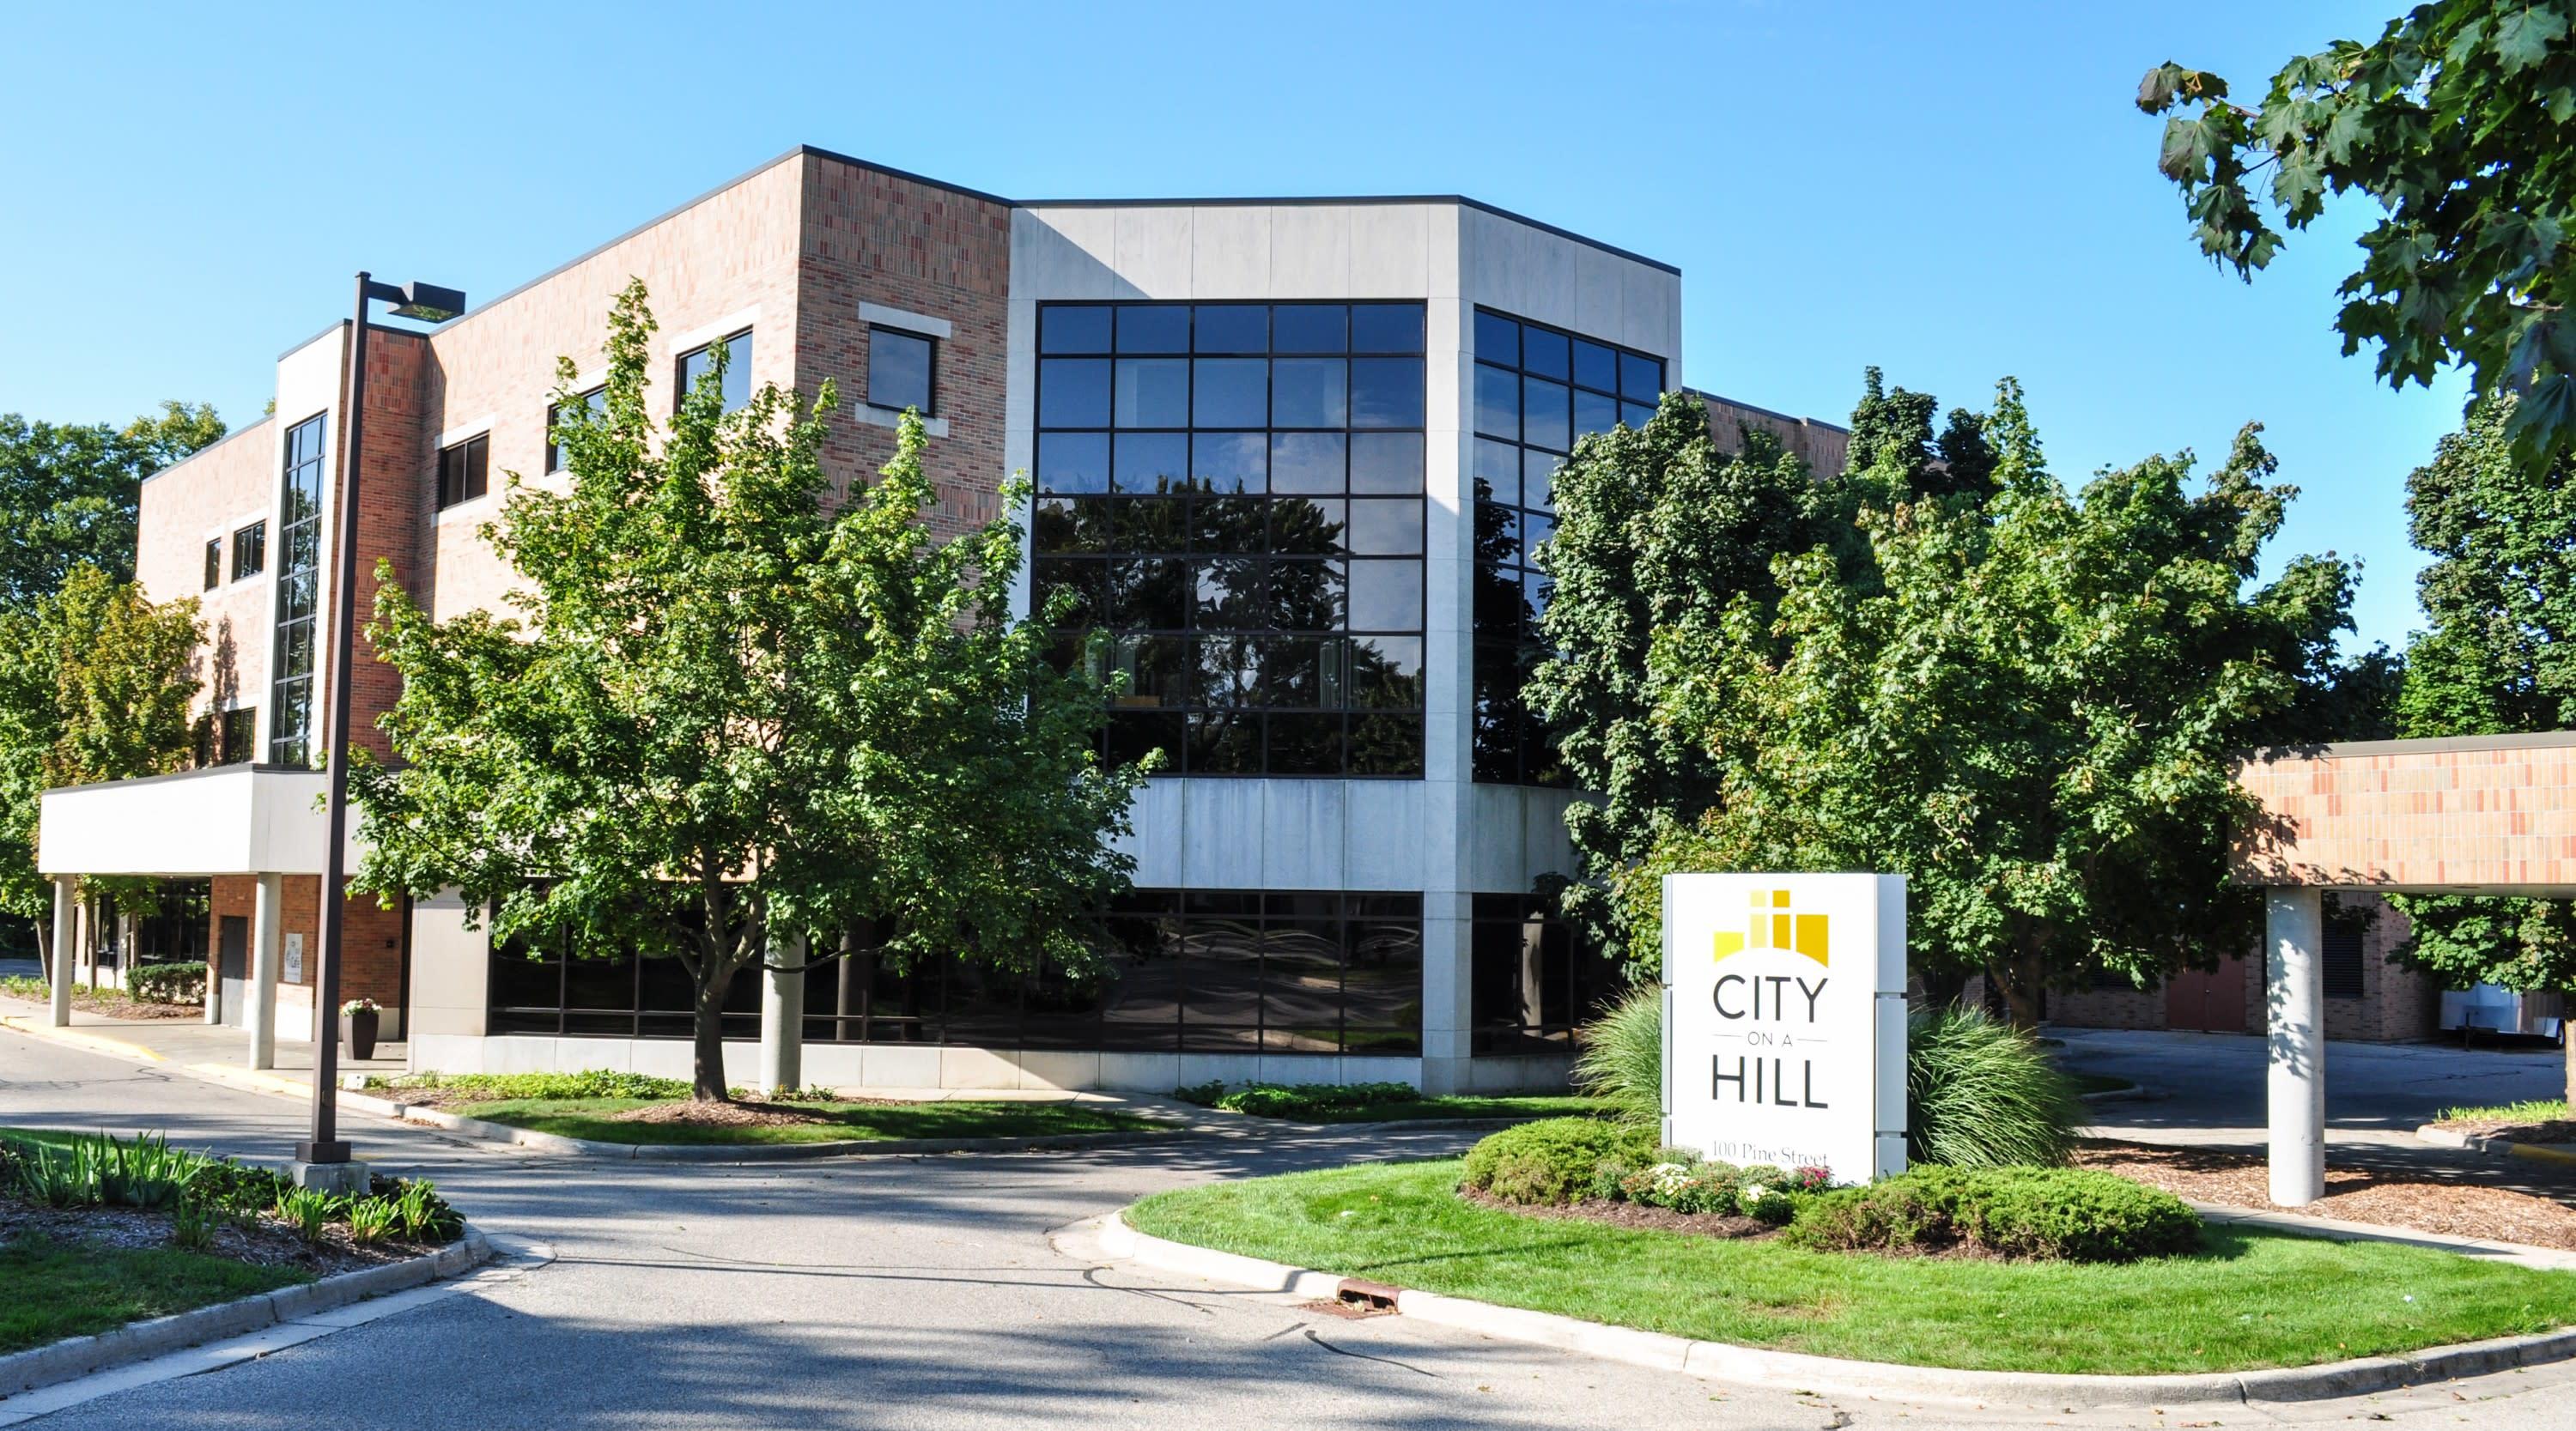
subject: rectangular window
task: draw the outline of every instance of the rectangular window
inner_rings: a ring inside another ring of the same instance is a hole
[[[1024,974],[934,954],[900,964],[877,956],[865,938],[852,955],[813,966],[806,985],[804,1035],[809,1041],[989,1047],[1416,1055],[1421,1048],[1422,912],[1419,895],[1319,891],[1169,890],[1135,890],[1105,911],[1099,962],[1078,975],[1048,963]],[[491,956],[487,1029],[504,1032],[680,1039],[690,1035],[690,983],[673,958],[577,957],[558,939],[547,944],[496,943]],[[746,974],[729,989],[723,1021],[728,1038],[757,1034],[758,982]]]
[[[1642,426],[1663,383],[1663,360],[1479,308],[1473,324],[1474,548],[1477,561],[1473,602],[1473,778],[1480,782],[1564,785],[1553,739],[1527,708],[1521,692],[1546,649],[1541,622],[1553,586],[1535,555],[1554,528],[1551,480],[1569,451],[1585,437],[1620,425]]]
[[[248,763],[255,758],[256,708],[236,708],[220,713],[218,746],[216,753],[216,762],[226,765]]]
[[[236,530],[231,538],[232,579],[237,581],[264,572],[267,541],[267,528],[264,520]]]
[[[1424,480],[1423,304],[1051,303],[1040,306],[1033,573],[1041,602],[1060,592],[1075,602],[1059,619],[1061,661],[1094,660],[1096,676],[1125,678],[1105,739],[1106,757],[1124,762],[1161,749],[1170,774],[1420,777],[1423,762]],[[1082,634],[1096,626],[1114,639],[1091,651]]]
[[[546,473],[551,474],[565,470],[562,449],[555,439],[555,429],[560,419],[561,409],[559,405],[549,405],[547,418],[548,438],[546,453]],[[604,413],[605,392],[603,386],[578,396],[576,400],[585,406],[595,420]]]
[[[926,418],[934,413],[936,341],[929,337],[897,329],[873,325],[869,328],[866,401],[873,406],[894,410],[913,409]]]
[[[2366,928],[2363,919],[2340,920],[2330,917],[2325,922],[2322,939],[2322,976],[2325,998],[2359,999],[2365,996]]]
[[[1485,1055],[1567,1051],[1574,1028],[1595,1016],[1600,1005],[1623,988],[1613,960],[1582,938],[1543,900],[1527,895],[1475,894],[1471,901],[1471,1053]]]
[[[283,439],[281,493],[279,505],[281,568],[277,575],[271,655],[272,671],[271,725],[268,758],[270,763],[300,768],[310,765],[309,735],[315,669],[324,475],[324,414],[315,414],[287,431]]]
[[[223,558],[223,541],[219,538],[209,540],[205,543],[203,570],[203,588],[210,591],[222,584]]]
[[[678,390],[675,396],[675,411],[701,379],[716,371],[720,349],[723,357],[721,384],[721,411],[729,413],[746,405],[750,399],[753,346],[752,330],[745,329],[717,342],[683,353],[678,359]]]
[[[482,434],[442,450],[438,458],[436,504],[441,510],[484,496],[488,489],[488,434]]]

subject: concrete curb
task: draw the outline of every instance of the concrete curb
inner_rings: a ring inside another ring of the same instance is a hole
[[[479,1139],[506,1143],[558,1155],[624,1161],[695,1163],[787,1162],[860,1155],[909,1155],[1122,1146],[1161,1141],[1193,1131],[1186,1127],[1079,1134],[937,1139],[847,1140],[798,1144],[734,1145],[633,1145],[565,1137],[352,1092],[341,1093],[340,1106],[405,1122],[425,1123]]]
[[[1454,1329],[1732,1383],[1815,1393],[2025,1406],[2058,1410],[2318,1400],[2358,1395],[2576,1358],[2576,1329],[2313,1366],[2210,1374],[2133,1376],[1987,1372],[1856,1361],[1703,1341],[1402,1288],[1393,1295],[1396,1313]],[[1164,1240],[1134,1230],[1120,1212],[1072,1225],[1061,1232],[1091,1238],[1113,1259],[1307,1300],[1336,1300],[1344,1280],[1342,1276]]]
[[[106,1036],[86,1033],[75,1027],[56,1027],[36,1016],[20,1015],[0,1015],[0,1026],[34,1037],[45,1038],[117,1057],[136,1058],[155,1063],[167,1062],[163,1055],[145,1046]]]
[[[2089,1105],[2094,1104],[2161,1101],[2170,1096],[2166,1091],[2146,1085],[2134,1084],[2127,1088],[2096,1091],[2078,1095],[2080,1101]]]
[[[2492,1135],[2468,1133],[2427,1124],[2415,1130],[2418,1140],[2432,1145],[2490,1155],[2498,1155],[2563,1166],[2576,1166],[2576,1153],[2560,1147],[2524,1143]]]
[[[112,1368],[312,1316],[364,1300],[454,1276],[491,1259],[494,1249],[485,1234],[468,1224],[459,1240],[429,1254],[158,1318],[136,1322],[93,1335],[72,1338],[0,1357],[0,1398]]]

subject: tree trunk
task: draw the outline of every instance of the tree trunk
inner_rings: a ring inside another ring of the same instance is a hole
[[[1989,985],[2001,995],[2011,1023],[2017,1028],[2028,1030],[2038,1026],[2042,1012],[2040,1001],[2040,961],[2033,956],[2016,952],[2001,961],[1989,962],[1986,968]]]
[[[51,919],[47,917],[34,920],[35,934],[41,968],[49,988],[54,980],[54,952],[52,940]]]
[[[692,1099],[706,1101],[722,1101],[729,1091],[724,1072],[722,1033],[722,1009],[726,992],[731,982],[729,977],[721,983],[703,979],[697,991],[693,1013],[693,1074]]]

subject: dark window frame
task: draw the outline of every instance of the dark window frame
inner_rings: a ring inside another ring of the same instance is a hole
[[[434,494],[435,510],[442,512],[488,496],[490,433],[486,430],[441,449],[437,455]]]
[[[269,763],[301,768],[310,764],[313,698],[316,682],[323,523],[327,482],[324,467],[327,448],[326,413],[315,414],[282,431],[280,500],[278,505],[280,566],[274,578],[269,752]]]
[[[897,412],[917,405],[879,401],[875,391],[875,365],[880,334],[923,344],[924,351],[924,396],[916,411],[925,419],[938,415],[940,339],[930,334],[889,324],[869,323],[868,328],[868,365],[866,375],[868,390],[864,399],[869,406]]]
[[[1586,397],[1605,404],[1621,426],[1652,413],[1652,404],[1622,393],[1622,375],[1632,363],[1652,363],[1658,389],[1670,380],[1669,362],[1659,356],[1478,304],[1468,316],[1469,380],[1462,401],[1471,455],[1467,475],[1475,554],[1469,635],[1473,676],[1470,697],[1471,778],[1475,783],[1562,786],[1570,782],[1552,754],[1552,742],[1521,698],[1530,670],[1546,653],[1530,592],[1550,585],[1526,536],[1536,522],[1554,529],[1554,502],[1529,503],[1526,485],[1535,455],[1561,463],[1586,434],[1576,418]],[[1533,382],[1563,389],[1566,419],[1563,447],[1531,442],[1526,404]],[[1513,417],[1510,435],[1487,431],[1478,397],[1487,373],[1508,381]],[[1512,500],[1475,489],[1486,443],[1512,450]],[[1478,335],[1488,319],[1511,325],[1512,352],[1499,356],[1482,351]],[[1565,366],[1530,368],[1530,333],[1541,334],[1548,349],[1565,349]],[[1585,372],[1580,358],[1586,346],[1610,353],[1606,385]]]
[[[203,569],[203,590],[211,591],[223,584],[224,554],[224,538],[208,538],[205,543]]]
[[[727,349],[726,377],[729,381],[739,374],[743,396],[740,401],[726,404],[719,411],[729,414],[748,404],[753,394],[750,376],[751,344],[757,324],[700,344],[674,356],[675,393],[672,410],[675,415],[680,411],[694,385],[689,369],[692,360],[710,354],[719,344]]]
[[[236,529],[230,535],[231,580],[237,581],[265,572],[267,523],[264,517]]]
[[[1094,605],[1060,633],[1060,660],[1075,661],[1083,631],[1107,630],[1120,665],[1145,656],[1165,657],[1182,690],[1176,700],[1122,701],[1104,736],[1104,755],[1119,760],[1145,748],[1164,748],[1173,758],[1162,773],[1207,778],[1422,779],[1427,765],[1428,498],[1420,465],[1400,492],[1354,486],[1351,452],[1369,443],[1407,449],[1406,462],[1427,460],[1427,305],[1416,299],[1355,299],[1278,304],[1081,300],[1038,304],[1037,434],[1041,514],[1031,528],[1032,571],[1043,601],[1046,584],[1068,581],[1095,594]],[[1238,434],[1259,434],[1264,478],[1258,493],[1216,490],[1185,474],[1181,489],[1121,490],[1118,475],[1104,469],[1097,490],[1048,490],[1047,438],[1092,439],[1108,455],[1125,439],[1177,442],[1184,453]],[[1340,360],[1343,389],[1340,426],[1282,426],[1276,404],[1277,360]],[[1264,422],[1252,428],[1197,425],[1199,362],[1262,361]],[[1172,363],[1180,384],[1172,422],[1120,426],[1119,363],[1140,358]],[[1353,572],[1399,561],[1412,564],[1411,610],[1394,624],[1356,624],[1349,609]],[[1332,492],[1279,492],[1272,467],[1283,438],[1337,438],[1342,477]],[[1048,362],[1067,358],[1101,364],[1104,406],[1094,421],[1045,421]],[[1412,551],[1352,552],[1351,501],[1406,501],[1416,508]],[[1337,620],[1331,626],[1284,623],[1268,586],[1282,573],[1301,583],[1339,584]],[[1342,309],[1342,349],[1280,348],[1276,309]],[[1369,362],[1410,364],[1421,390],[1394,394],[1397,422],[1367,423],[1359,401]],[[1198,311],[1262,309],[1266,347],[1252,353],[1236,340],[1199,354]],[[1178,584],[1176,620],[1116,622],[1109,592],[1160,583]],[[1276,517],[1304,523],[1311,514],[1341,519],[1334,548],[1279,550]],[[1111,310],[1105,338],[1059,351],[1048,332],[1055,315]],[[1132,532],[1160,520],[1165,538],[1069,548],[1048,545],[1058,531]],[[1361,345],[1361,309],[1403,309],[1381,315],[1411,334],[1409,346]],[[1355,675],[1365,652],[1397,654],[1377,689],[1409,698],[1370,702]],[[1121,348],[1126,313],[1139,315],[1138,328],[1168,329],[1161,314],[1184,315],[1168,341]],[[1224,596],[1262,614],[1210,622],[1205,582],[1213,577]],[[1210,650],[1225,666],[1223,688],[1192,689]],[[1228,546],[1221,536],[1242,537],[1257,513],[1258,541]],[[1276,674],[1259,668],[1273,656],[1287,663]],[[1237,592],[1228,572],[1243,572],[1246,590]],[[1278,693],[1307,691],[1313,699],[1281,699]]]
[[[546,424],[545,475],[552,475],[564,471],[561,448],[554,435],[562,405],[550,402],[547,409]],[[590,407],[594,413],[604,410],[605,384],[574,395],[576,400]]]

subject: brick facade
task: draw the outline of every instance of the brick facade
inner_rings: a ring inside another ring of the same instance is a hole
[[[1712,437],[1721,451],[1735,451],[1740,445],[1740,430],[1747,427],[1771,433],[1791,453],[1804,459],[1818,477],[1838,476],[1847,465],[1850,433],[1846,428],[1808,418],[1793,417],[1705,392],[1694,392],[1707,408]]]
[[[2329,897],[2344,909],[2368,919],[2363,935],[2363,989],[2360,997],[2336,997],[2325,1000],[2326,1036],[2334,1040],[2401,1041],[2429,1038],[2435,1031],[2441,985],[2434,977],[2394,961],[2393,954],[2411,932],[2406,916],[2375,894],[2347,892]],[[2155,986],[2142,990],[2123,987],[2052,990],[2047,998],[2050,1022],[2080,1027],[2144,1030],[2171,1028],[2166,988]],[[2243,989],[2243,1031],[2260,1032],[2266,1025],[2263,951],[2259,941],[2225,971]]]
[[[403,1003],[403,963],[408,934],[402,906],[384,910],[372,895],[351,898],[343,911],[344,962],[341,973],[341,999],[372,998],[390,1011]],[[281,934],[301,934],[306,954],[298,979],[280,979],[281,1002],[310,1012],[319,938],[319,877],[289,875],[282,880]],[[210,881],[210,917],[216,930],[227,916],[249,922],[255,919],[256,878],[243,876],[218,876]],[[219,948],[211,929],[206,947]]]

